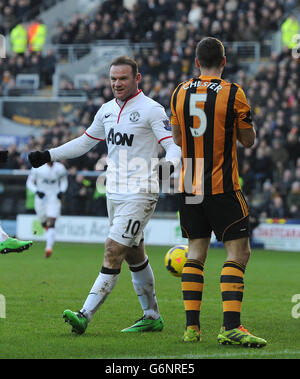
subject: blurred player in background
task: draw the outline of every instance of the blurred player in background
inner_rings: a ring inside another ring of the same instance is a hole
[[[2,228],[1,223],[0,226],[0,253],[2,254],[6,254],[10,252],[21,252],[28,249],[32,244],[32,241],[22,241],[15,238],[9,237],[5,231]],[[0,151],[0,163],[4,163],[7,161],[8,157],[8,151]]]
[[[171,122],[174,140],[182,149],[184,164],[182,170],[182,190],[180,204],[180,220],[183,236],[189,240],[189,255],[182,274],[182,289],[186,315],[186,328],[183,339],[187,342],[200,341],[200,310],[204,280],[203,270],[213,230],[218,240],[223,242],[227,253],[227,258],[223,266],[220,281],[223,305],[223,325],[218,336],[219,343],[259,347],[266,346],[266,340],[252,335],[241,325],[241,310],[244,286],[244,274],[250,254],[249,231],[249,214],[246,202],[240,189],[236,147],[238,141],[247,149],[254,144],[256,134],[252,124],[250,109],[243,90],[239,85],[223,81],[221,77],[226,61],[224,46],[219,40],[209,37],[199,42],[196,49],[196,65],[200,70],[201,76],[180,84],[173,93],[171,100],[172,117]]]
[[[32,168],[27,180],[26,185],[31,192],[35,193],[34,208],[41,224],[46,229],[46,242],[45,257],[49,258],[52,254],[55,241],[55,223],[61,212],[61,201],[63,194],[67,189],[68,183],[67,171],[63,164],[56,162],[51,162],[39,168]]]
[[[130,327],[122,330],[122,332],[142,332],[159,331],[163,329],[164,322],[159,312],[155,291],[155,279],[145,249],[143,239],[143,231],[155,208],[158,198],[159,190],[157,168],[152,165],[154,157],[157,161],[159,144],[166,150],[166,168],[169,162],[178,163],[182,152],[174,143],[170,129],[168,118],[163,107],[145,95],[138,87],[141,77],[136,62],[128,57],[119,57],[112,62],[110,68],[110,77],[111,85],[115,98],[102,106],[97,113],[92,124],[82,136],[54,149],[42,152],[33,152],[29,154],[29,160],[33,166],[39,166],[49,161],[74,158],[83,155],[91,149],[100,141],[106,140],[108,147],[107,167],[106,178],[107,204],[110,226],[109,234],[105,244],[104,258],[102,268],[81,310],[77,313],[67,310],[63,314],[64,319],[71,324],[75,333],[80,334],[84,333],[88,323],[115,286],[120,273],[122,263],[125,259],[130,269],[134,288],[143,310],[143,316]]]

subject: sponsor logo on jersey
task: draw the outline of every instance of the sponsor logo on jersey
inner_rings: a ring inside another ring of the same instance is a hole
[[[105,118],[107,118],[111,116],[111,113],[107,113],[109,114],[105,114]]]
[[[44,178],[42,181],[43,183],[48,184],[54,184],[58,181],[55,179],[51,179],[53,180]]]
[[[134,138],[134,134],[131,134],[129,135],[125,133],[123,133],[117,132],[116,134],[113,128],[111,128],[108,134],[107,139],[107,143],[111,143],[116,145],[120,145],[125,146],[123,145],[132,146],[133,138]]]
[[[130,121],[133,122],[137,122],[140,118],[141,117],[139,113],[140,112],[134,111],[136,112],[132,112],[129,117]]]

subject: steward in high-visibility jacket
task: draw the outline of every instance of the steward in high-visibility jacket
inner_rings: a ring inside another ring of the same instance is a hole
[[[42,51],[46,41],[47,33],[47,26],[44,24],[37,21],[35,21],[29,26],[28,31],[28,40],[29,50],[32,51]]]
[[[10,35],[10,40],[12,51],[18,54],[22,54],[26,52],[27,48],[27,30],[23,24],[18,24],[11,30]]]
[[[292,14],[283,22],[283,23],[281,27],[282,39],[282,44],[290,49],[293,49],[297,44],[297,40],[295,36],[300,33],[300,26],[298,21],[296,17]]]

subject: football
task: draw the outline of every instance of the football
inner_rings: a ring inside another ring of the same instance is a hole
[[[165,256],[165,266],[168,271],[174,276],[176,277],[180,277],[182,273],[183,268],[188,256],[188,246],[184,245],[177,245],[168,250],[168,251]]]

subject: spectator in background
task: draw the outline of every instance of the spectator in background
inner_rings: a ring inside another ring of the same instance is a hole
[[[81,113],[80,117],[82,120],[82,117],[86,114],[88,114],[88,121],[87,119],[88,124],[91,124],[99,108],[95,103],[95,101],[93,97],[90,97],[81,109]]]
[[[289,156],[288,152],[285,148],[282,143],[279,139],[274,139],[272,143],[272,148],[270,153],[270,157],[274,168],[276,169],[277,173],[278,176],[282,176],[283,171],[286,167],[288,160]]]
[[[72,166],[68,171],[68,190],[66,194],[65,210],[66,214],[73,215],[77,215],[79,212],[79,206],[78,199],[79,201],[82,196],[86,196],[84,191],[82,191],[82,187],[78,179],[78,171],[76,167],[77,166]]]
[[[278,184],[278,187],[280,195],[284,198],[285,200],[290,191],[293,179],[293,175],[292,170],[288,169],[285,169],[283,173],[282,177]]]
[[[55,72],[56,64],[57,64],[57,60],[54,49],[49,49],[46,55],[43,59],[42,62],[41,75],[41,79],[44,84],[44,85],[49,86],[47,85],[52,85],[52,79]]]
[[[38,5],[42,1],[40,0],[36,1],[36,0],[18,0],[14,9],[14,13],[16,17],[18,19],[25,15],[29,11],[33,4],[33,1],[35,6]]]
[[[247,195],[251,194],[252,192],[255,188],[255,174],[252,167],[251,167],[250,163],[246,160],[244,162],[240,171],[240,175],[243,181],[243,192]]]
[[[289,162],[290,160],[295,167],[298,157],[299,159],[300,145],[300,141],[297,127],[294,127],[288,132],[285,147],[288,152],[289,156]]]
[[[286,211],[282,197],[277,195],[272,199],[269,207],[269,211],[268,213],[269,217],[274,218],[285,218],[286,216]]]
[[[271,179],[272,174],[272,163],[270,159],[266,154],[262,147],[258,147],[256,151],[256,155],[254,163],[254,169],[256,181],[259,186],[262,186],[263,182],[268,179]]]
[[[11,6],[7,5],[5,5],[3,9],[2,22],[2,27],[5,32],[5,34],[10,32],[11,29],[16,25],[17,21],[17,19],[13,11],[13,9]]]
[[[202,15],[202,9],[199,5],[198,1],[197,0],[193,0],[191,6],[191,8],[188,14],[188,22],[193,25],[197,28],[201,19]]]
[[[36,19],[29,25],[28,30],[28,47],[30,51],[39,52],[43,50],[46,41],[47,35],[47,27],[40,19]]]
[[[30,63],[28,65],[27,70],[26,68],[27,73],[38,74],[41,72],[42,68],[42,60],[38,55],[34,54],[35,55],[31,55],[30,59]]]
[[[20,54],[24,54],[27,49],[27,34],[28,36],[26,24],[22,23],[17,25],[11,30],[10,35],[10,39],[12,50],[15,53]]]
[[[93,214],[97,216],[107,217],[108,213],[107,214],[106,193],[106,177],[107,176],[103,175],[98,177],[96,184],[96,186],[93,197],[93,201],[92,206]]]
[[[300,181],[295,181],[292,183],[291,192],[288,194],[287,199],[287,204],[289,215],[290,217],[295,218],[299,218],[300,220]]]
[[[282,44],[290,49],[292,49],[297,45],[297,41],[293,40],[294,35],[295,35],[299,34],[300,30],[300,26],[298,21],[296,17],[292,12],[282,24],[281,26],[282,40]]]

